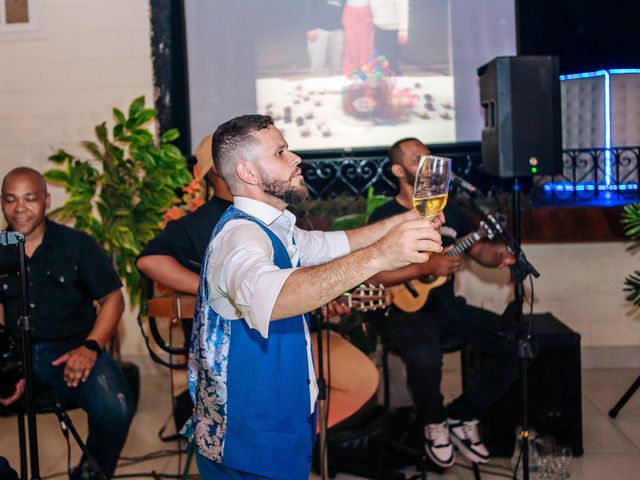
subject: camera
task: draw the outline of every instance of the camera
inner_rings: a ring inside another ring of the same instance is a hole
[[[15,391],[15,385],[24,375],[22,361],[22,356],[18,345],[7,331],[3,325],[0,325],[0,398],[10,397]]]

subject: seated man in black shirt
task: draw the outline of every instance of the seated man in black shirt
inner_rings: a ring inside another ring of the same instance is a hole
[[[489,453],[478,435],[477,423],[488,407],[502,395],[515,379],[518,373],[515,346],[506,339],[501,317],[491,312],[467,304],[463,297],[455,296],[453,276],[462,266],[460,256],[448,256],[433,254],[425,264],[413,264],[397,270],[379,273],[371,281],[389,286],[398,285],[428,275],[445,276],[449,279],[440,287],[433,290],[420,311],[406,314],[395,307],[381,321],[382,336],[401,353],[406,365],[408,383],[419,419],[425,426],[425,449],[430,458],[440,467],[449,467],[456,461],[453,444],[472,461],[484,463],[489,460]],[[389,151],[392,173],[398,178],[400,194],[374,211],[369,220],[374,222],[411,209],[415,177],[420,156],[429,154],[427,147],[414,137],[397,141]],[[440,389],[443,350],[453,345],[459,346],[472,344],[488,354],[490,359],[465,388],[463,394],[445,407]],[[473,232],[465,213],[450,199],[444,211],[445,222],[440,231],[445,248],[456,240]],[[480,264],[489,267],[503,267],[514,263],[514,257],[503,247],[489,242],[479,241],[470,247],[467,254]]]
[[[2,209],[9,228],[24,235],[28,279],[29,311],[32,324],[34,381],[37,389],[43,387],[55,390],[61,397],[78,405],[88,413],[89,433],[86,444],[90,454],[107,477],[111,479],[126,438],[133,413],[132,394],[123,372],[104,348],[115,332],[124,307],[120,280],[106,256],[95,241],[86,234],[45,219],[45,213],[51,203],[46,184],[41,174],[31,168],[20,167],[8,172],[2,183]],[[0,320],[12,336],[19,338],[20,332],[17,323],[21,308],[21,296],[17,248],[3,247],[0,251]],[[80,478],[83,468],[76,468],[75,478]],[[101,306],[96,314],[94,300]]]
[[[171,221],[161,233],[144,247],[136,262],[137,268],[148,277],[157,282],[176,291],[195,295],[198,289],[200,265],[209,242],[213,229],[224,212],[231,205],[232,196],[223,180],[218,176],[213,164],[212,155],[211,135],[207,135],[196,149],[198,172],[213,186],[214,196],[195,211],[175,221]]]

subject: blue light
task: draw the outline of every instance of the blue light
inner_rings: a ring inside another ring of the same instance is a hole
[[[611,74],[640,74],[640,69],[630,68],[626,69],[610,69],[609,72]]]
[[[589,183],[583,183],[575,185],[575,186],[569,183],[555,183],[549,182],[543,186],[545,191],[549,192],[553,191],[557,192],[588,191],[594,191],[596,190],[604,192],[609,192],[619,190],[638,190],[639,187],[637,183],[632,183],[617,185],[613,184],[609,185],[602,184],[597,186]]]
[[[590,72],[580,73],[576,74],[562,75],[560,76],[560,80],[568,80],[586,78],[591,78],[605,75],[607,72],[604,70],[598,70],[600,71]]]
[[[605,139],[605,165],[604,169],[605,179],[605,185],[611,185],[611,171],[612,173],[611,154],[611,113],[610,108],[611,100],[610,73],[605,71],[604,79],[605,83],[604,90]]]
[[[604,185],[608,187],[613,184],[613,168],[611,156],[611,82],[610,76],[621,74],[640,74],[640,69],[636,68],[623,68],[619,69],[599,70],[598,71],[564,75],[560,75],[560,80],[568,80],[590,78],[604,76]],[[603,190],[616,190],[614,189],[606,188]]]

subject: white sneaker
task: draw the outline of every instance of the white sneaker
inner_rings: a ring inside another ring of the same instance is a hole
[[[452,466],[455,462],[455,451],[449,437],[449,430],[446,421],[438,424],[427,424],[424,429],[425,433],[425,450],[429,458],[437,465],[444,468]]]
[[[471,461],[477,463],[486,463],[490,460],[490,455],[488,450],[481,440],[478,429],[478,420],[474,419],[469,421],[463,421],[449,418],[447,422],[451,440],[456,447]]]

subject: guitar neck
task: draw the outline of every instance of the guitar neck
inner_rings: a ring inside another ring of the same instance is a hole
[[[455,256],[459,255],[463,253],[467,250],[475,243],[481,239],[481,236],[475,231],[473,234],[465,238],[460,241],[455,243],[452,249],[448,251],[443,255],[447,256]]]

